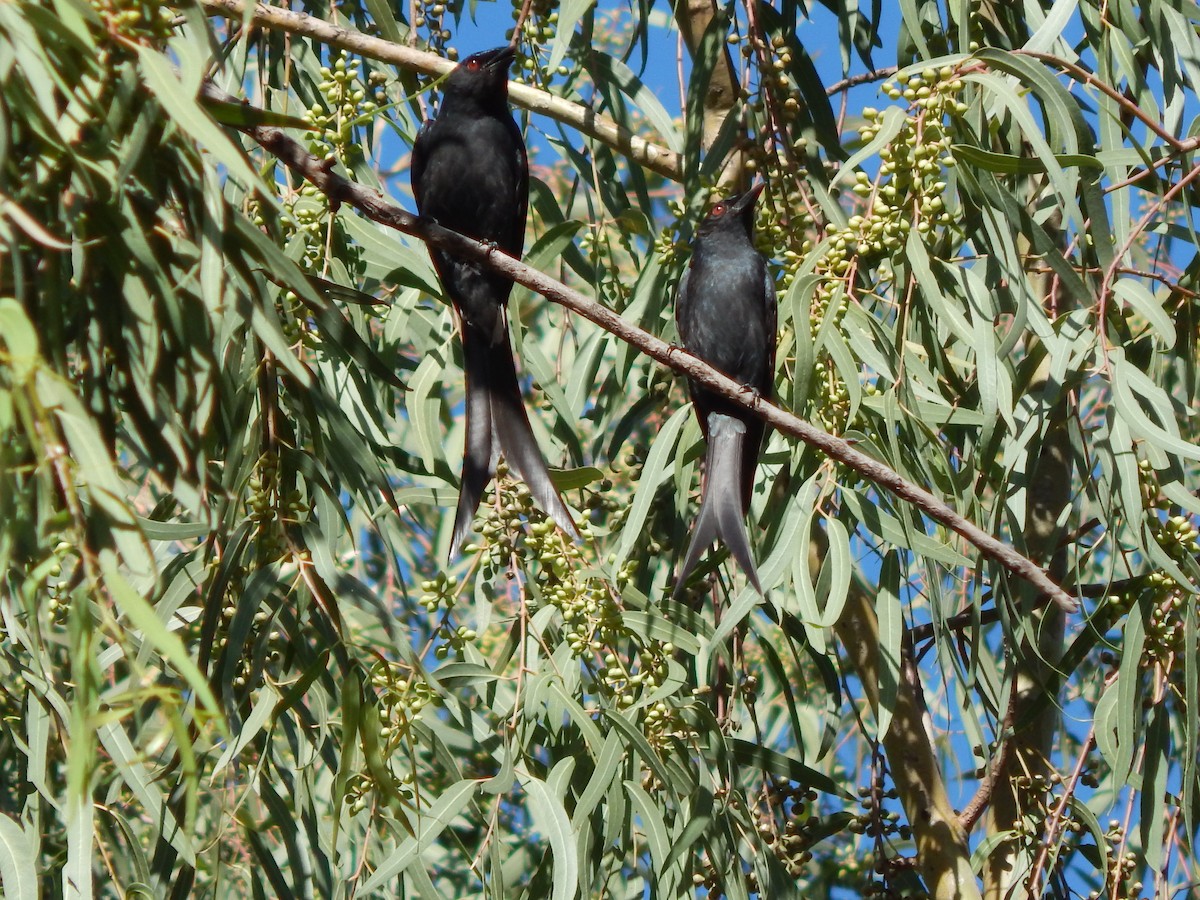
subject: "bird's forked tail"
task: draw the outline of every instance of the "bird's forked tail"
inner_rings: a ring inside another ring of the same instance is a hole
[[[470,326],[463,326],[464,366],[466,370],[466,438],[461,489],[451,546],[451,559],[456,555],[471,526],[484,491],[494,475],[496,459],[502,451],[508,464],[527,485],[537,505],[571,536],[577,538],[578,532],[571,515],[552,481],[544,458],[533,434],[522,397],[507,329],[495,340]]]
[[[743,464],[747,433],[745,422],[721,413],[710,413],[708,421],[708,440],[700,509],[693,527],[691,540],[673,592],[673,599],[680,599],[689,577],[701,557],[715,540],[721,540],[745,573],[751,585],[762,595],[763,591],[759,581],[744,521],[742,492]]]

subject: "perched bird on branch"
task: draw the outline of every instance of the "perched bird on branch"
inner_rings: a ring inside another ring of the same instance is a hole
[[[528,162],[523,138],[509,108],[507,72],[516,54],[512,47],[503,47],[467,56],[448,76],[438,114],[424,123],[414,143],[410,176],[418,211],[442,226],[496,247],[518,260],[522,254],[528,202]],[[513,284],[509,278],[431,247],[432,262],[460,320],[466,383],[466,436],[461,487],[450,551],[453,559],[469,530],[485,489],[494,476],[499,452],[526,483],[538,505],[569,533],[578,534],[572,518],[551,479],[524,407],[510,341],[506,308]]]
[[[764,258],[753,246],[754,209],[764,185],[760,184],[744,194],[715,203],[697,230],[690,261],[676,292],[676,321],[684,348],[765,399],[772,398],[776,339],[777,308],[775,288]],[[674,597],[678,599],[701,556],[715,540],[722,540],[757,591],[762,592],[744,522],[748,508],[766,423],[732,402],[689,379],[692,402],[707,444],[700,509],[692,528],[692,538],[676,582]]]

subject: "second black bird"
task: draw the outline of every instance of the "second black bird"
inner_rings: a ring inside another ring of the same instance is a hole
[[[414,144],[410,175],[418,210],[443,226],[495,246],[516,259],[522,254],[528,202],[528,163],[523,139],[507,101],[507,72],[516,52],[509,46],[470,55],[448,77],[438,115],[424,123]],[[535,440],[522,398],[509,336],[506,308],[513,281],[488,269],[431,247],[431,256],[440,279],[460,318],[466,383],[466,434],[462,479],[450,553],[454,557],[470,528],[485,488],[494,476],[499,451],[527,484],[536,502],[567,532],[577,533],[571,516],[551,480],[546,463]]]
[[[764,258],[753,246],[754,207],[764,185],[760,184],[743,195],[717,202],[697,229],[691,261],[680,282],[676,294],[676,321],[684,348],[769,401],[772,397],[776,336],[777,309],[775,289]],[[762,592],[744,523],[766,425],[751,413],[695,382],[688,381],[693,405],[707,443],[700,510],[693,525],[691,542],[676,582],[674,597],[681,597],[689,576],[705,551],[718,538],[726,545],[757,591]]]

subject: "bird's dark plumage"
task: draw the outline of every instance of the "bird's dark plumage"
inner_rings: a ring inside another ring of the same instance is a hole
[[[516,53],[510,46],[474,54],[461,62],[445,81],[443,98],[436,117],[424,122],[414,144],[410,175],[418,210],[444,227],[495,245],[510,256],[521,258],[528,202],[528,165],[524,141],[507,103],[507,71]],[[450,552],[455,557],[469,529],[485,489],[495,474],[496,460],[500,451],[529,487],[536,502],[566,531],[577,534],[572,517],[550,479],[547,466],[534,437],[523,402],[511,347],[506,312],[512,281],[473,262],[461,260],[431,247],[431,255],[440,280],[460,318],[466,383],[466,437],[461,488]]]
[[[775,288],[764,259],[753,245],[754,206],[763,188],[761,184],[744,194],[715,204],[699,227],[692,245],[693,256],[676,292],[676,319],[681,340],[687,350],[766,399],[772,398],[777,316]],[[693,569],[714,540],[722,540],[756,589],[762,592],[744,523],[766,425],[747,411],[694,382],[688,382],[694,407],[707,443],[701,505],[693,527],[691,541],[676,582],[675,596],[679,598]]]

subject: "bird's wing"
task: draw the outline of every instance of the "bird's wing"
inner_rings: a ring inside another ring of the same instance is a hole
[[[525,224],[527,219],[529,192],[529,170],[526,147],[520,129],[515,120],[509,117],[508,121],[514,138],[514,146],[516,170],[517,177],[515,181],[515,200],[518,211],[519,225],[517,241],[517,246],[509,249],[510,254],[519,258],[523,252]]]
[[[410,182],[418,208],[420,209],[422,199],[421,194],[421,181],[427,163],[429,147],[431,143],[431,136],[436,120],[431,118],[423,122],[414,141],[410,162]]]
[[[677,329],[679,333],[679,338],[682,343],[686,343],[686,338],[684,334],[683,317],[683,307],[686,302],[688,287],[691,271],[691,263],[685,269],[677,285],[675,295],[675,314]]]
[[[767,338],[769,346],[768,365],[765,375],[765,383],[759,386],[760,394],[770,400],[773,396],[774,378],[776,359],[778,319],[778,307],[775,283],[768,267],[764,260],[764,299],[766,310]]]
[[[688,349],[690,329],[687,323],[687,308],[689,301],[689,284],[692,267],[690,261],[677,284],[675,295],[675,317],[679,343],[686,349]],[[697,408],[696,412],[703,434],[707,440],[707,416],[704,410]],[[687,379],[689,394],[694,406],[697,402],[697,388],[692,379]]]

